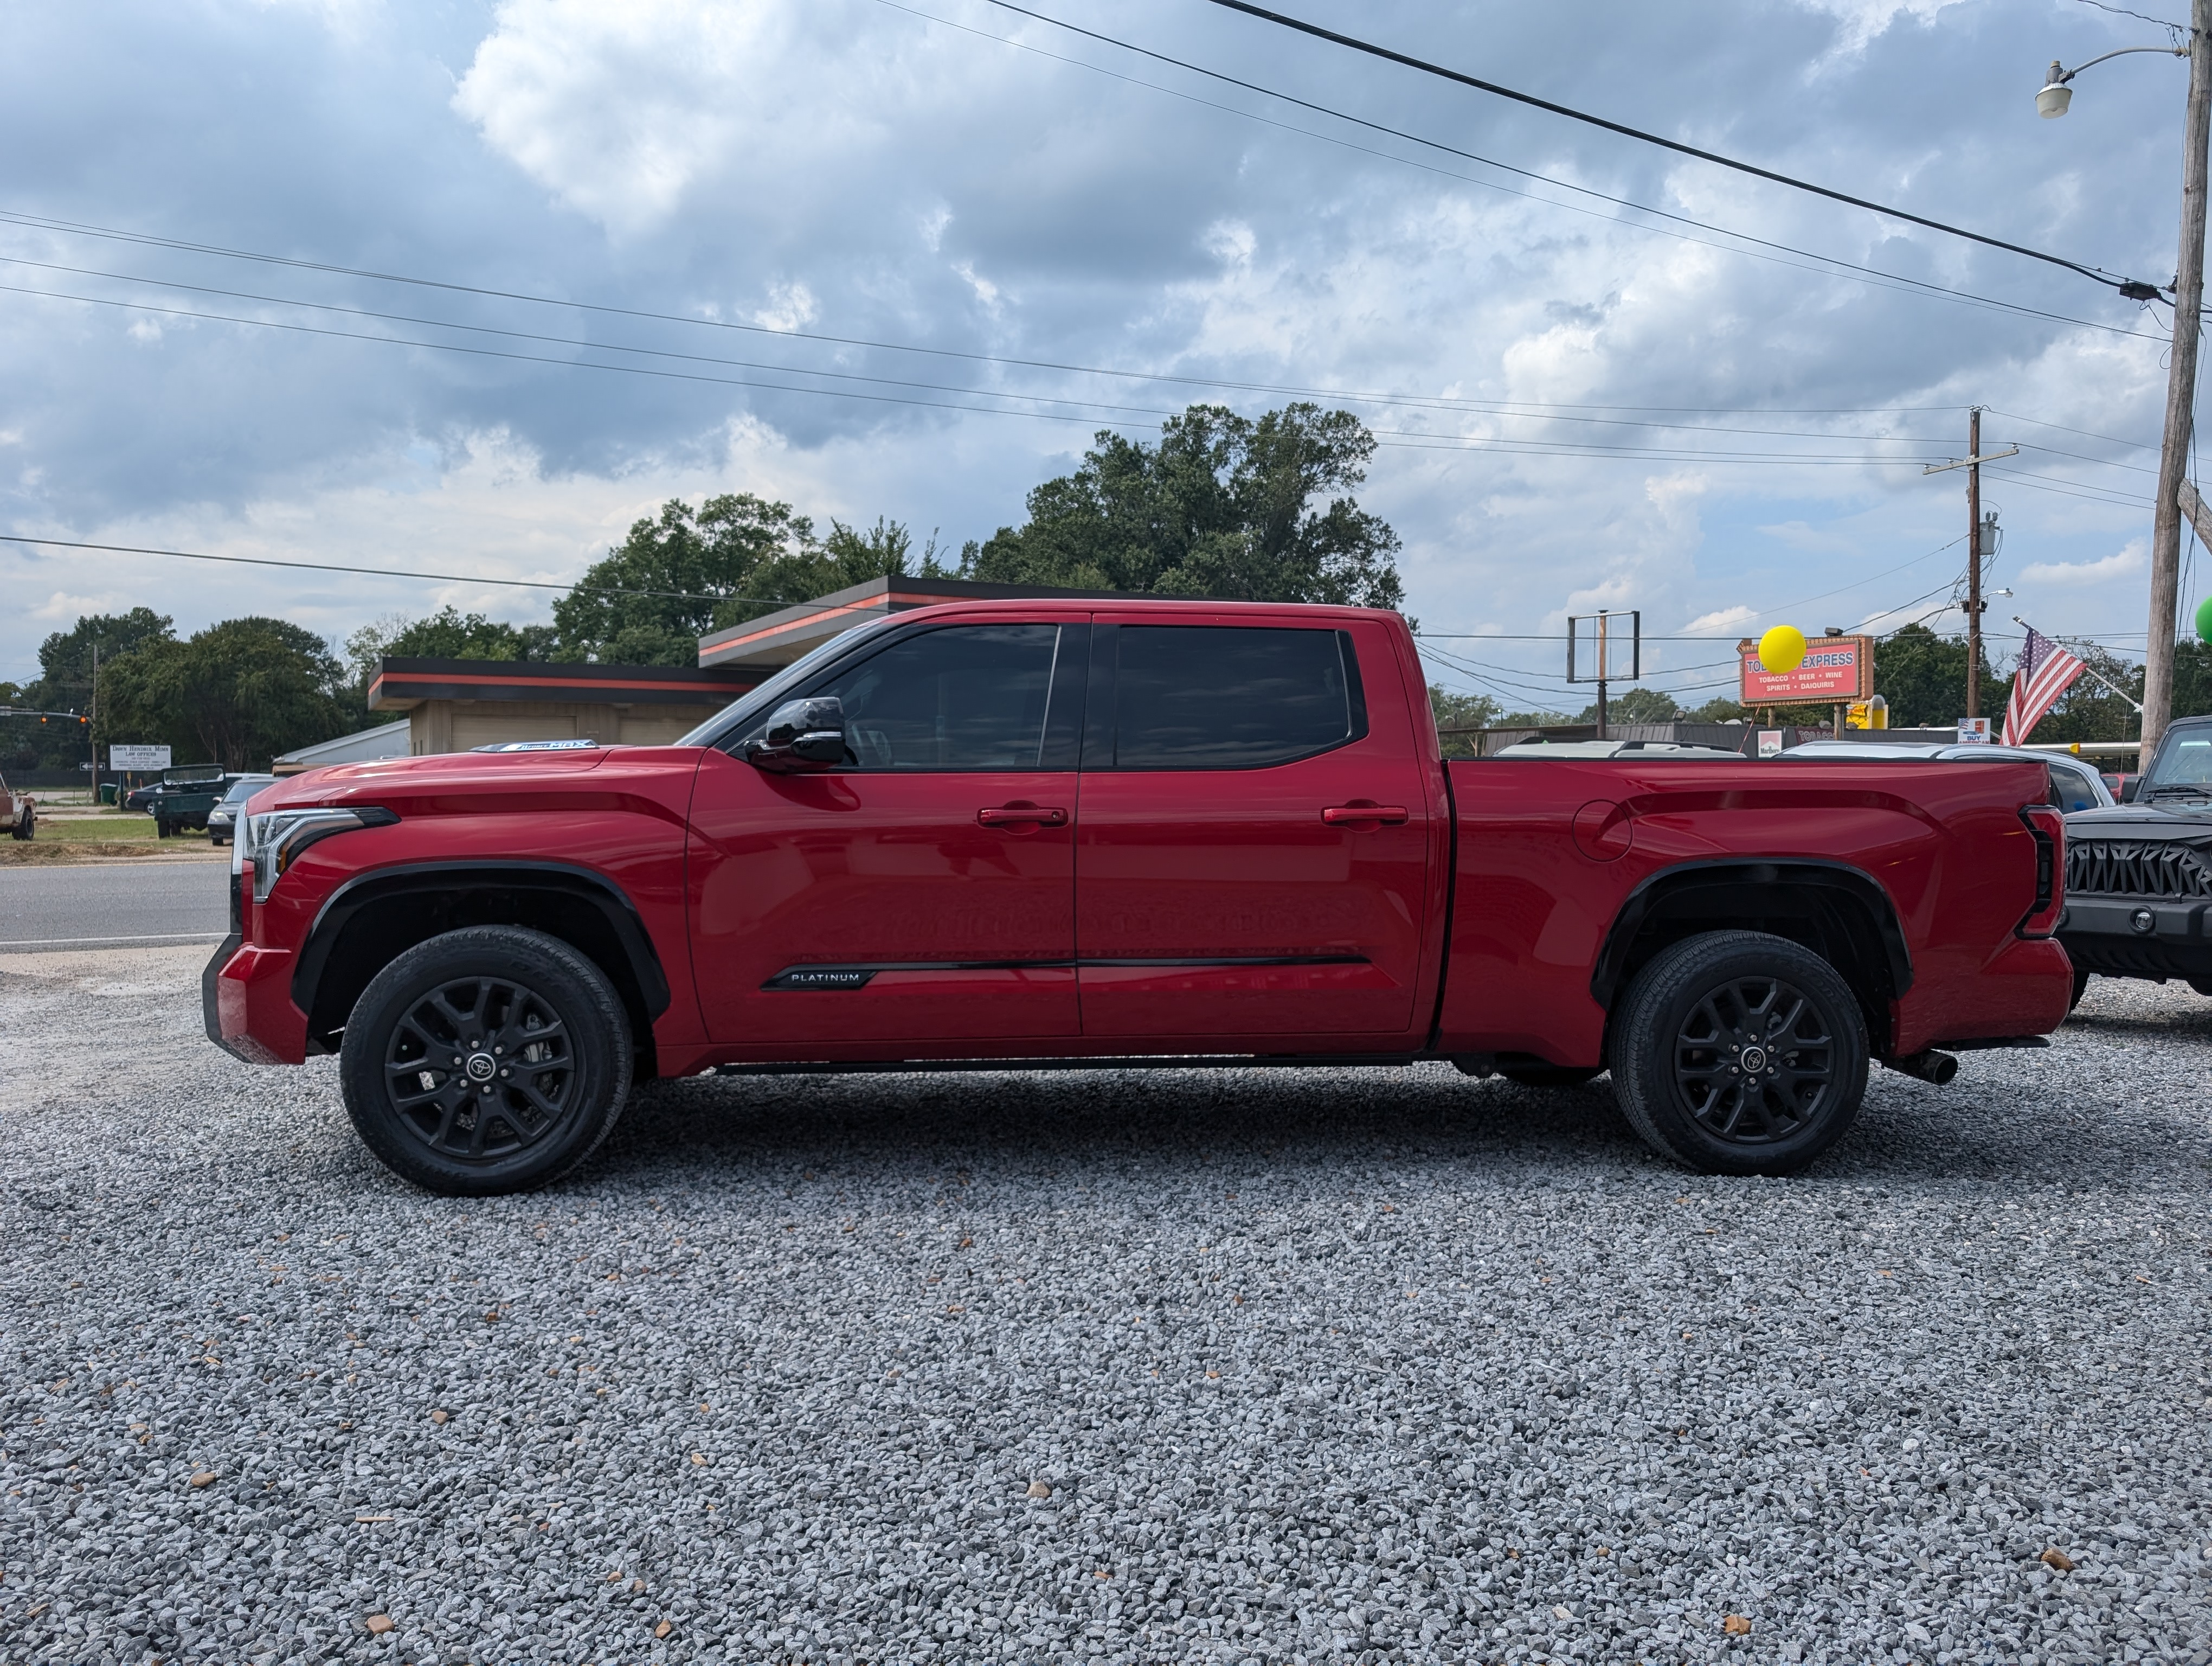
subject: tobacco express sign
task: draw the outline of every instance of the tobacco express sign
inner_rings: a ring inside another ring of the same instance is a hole
[[[1747,639],[1739,642],[1741,703],[1748,706],[1803,703],[1847,703],[1870,698],[1874,691],[1874,639],[1868,635],[1812,639],[1801,665],[1787,673],[1768,672],[1760,663],[1756,641]]]

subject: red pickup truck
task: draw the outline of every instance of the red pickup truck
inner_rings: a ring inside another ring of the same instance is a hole
[[[202,980],[209,1035],[240,1058],[278,1064],[333,1051],[359,1134],[393,1170],[434,1191],[483,1195],[543,1184],[580,1164],[611,1129],[633,1080],[702,1073],[1216,1064],[1399,1065],[1431,1059],[1536,1085],[1583,1083],[1608,1067],[1626,1117],[1658,1151],[1701,1170],[1771,1174],[1802,1169],[1850,1128],[1873,1059],[1937,1082],[1956,1067],[1942,1048],[2033,1039],[2065,1019],[2073,972],[2051,933],[2062,906],[2063,824],[2038,765],[1782,764],[1715,755],[1443,761],[1413,635],[1390,611],[1132,600],[952,604],[869,622],[782,671],[677,745],[561,744],[325,768],[257,793],[234,848],[234,928]]]

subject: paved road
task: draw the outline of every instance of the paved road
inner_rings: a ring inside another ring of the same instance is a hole
[[[116,865],[0,868],[0,952],[72,947],[118,946],[219,940],[227,929],[229,873],[226,862],[162,862],[139,866]]]

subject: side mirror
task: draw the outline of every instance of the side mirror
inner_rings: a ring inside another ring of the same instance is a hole
[[[812,772],[831,769],[843,762],[846,750],[845,727],[841,699],[833,696],[790,701],[775,709],[763,736],[745,745],[744,757],[755,767],[771,773]]]
[[[2143,777],[2138,773],[2127,775],[2124,780],[2118,796],[2119,803],[2132,803],[2136,801]]]

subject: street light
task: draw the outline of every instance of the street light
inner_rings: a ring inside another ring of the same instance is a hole
[[[2146,757],[2155,748],[2170,718],[2183,492],[2191,445],[2203,301],[2208,137],[2212,137],[2212,0],[2191,0],[2191,22],[2179,46],[2119,48],[2068,70],[2054,60],[2035,99],[2039,113],[2048,120],[2065,115],[2070,106],[2073,80],[2085,70],[2114,57],[2145,52],[2187,58],[2190,75],[2185,125],[2181,227],[2175,279],[2171,292],[2174,309],[2169,376],[2154,526],[2142,741]],[[2132,283],[2119,286],[2123,296],[2139,301],[2154,300],[2159,292],[2148,284]]]
[[[2118,49],[2092,59],[2069,71],[2063,69],[2060,61],[2053,60],[2047,73],[2045,84],[2038,91],[2035,100],[2039,114],[2047,119],[2059,119],[2068,112],[2072,95],[2071,81],[2085,70],[2118,56],[2146,52],[2186,58],[2189,52],[2188,47],[2139,47]]]

